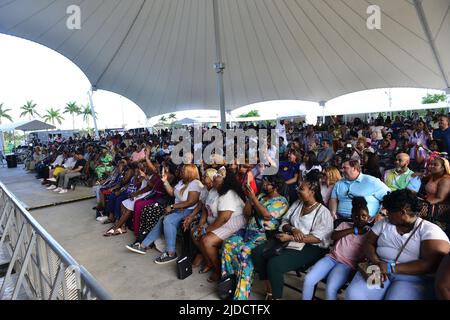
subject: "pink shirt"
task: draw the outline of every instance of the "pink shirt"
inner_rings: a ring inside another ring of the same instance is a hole
[[[145,159],[145,149],[143,149],[139,152],[134,152],[131,157],[131,161],[134,162],[138,162],[144,159]]]
[[[337,241],[334,246],[329,255],[330,257],[339,262],[345,264],[354,269],[363,256],[363,245],[365,241],[368,232],[363,235],[359,235],[351,234],[344,237]],[[343,222],[336,229],[336,231],[339,231],[350,228],[353,228],[353,223]]]

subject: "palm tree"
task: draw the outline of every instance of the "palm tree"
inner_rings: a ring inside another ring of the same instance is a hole
[[[48,123],[49,122],[51,122],[54,126],[55,124],[55,119],[60,125],[62,124],[62,120],[64,120],[60,113],[60,109],[55,110],[52,108],[48,109],[50,110],[46,110],[47,114],[43,116],[44,121]]]
[[[159,123],[162,123],[160,124],[165,125],[167,121],[167,118],[164,116],[163,116],[159,119]]]
[[[31,120],[36,115],[40,117],[39,113],[36,110],[37,105],[31,100],[29,101],[27,101],[26,104],[21,107],[21,111],[22,109],[23,111],[20,115],[20,117],[29,116],[29,120]]]
[[[10,109],[3,109],[3,103],[0,103],[0,126],[2,123],[2,118],[8,119],[9,121],[13,122],[12,117],[7,113],[12,110]]]
[[[172,113],[170,115],[169,113],[168,119],[171,120],[172,124],[175,120],[176,122],[176,114]]]
[[[88,105],[84,106],[81,106],[81,115],[83,115],[83,121],[87,123],[89,129],[90,125],[90,117],[92,117],[92,111],[90,106]],[[95,117],[97,117],[97,112],[95,112]]]
[[[81,114],[81,110],[79,106],[75,103],[77,102],[69,102],[71,103],[67,103],[63,113],[68,113],[72,116],[73,124],[73,130],[75,130],[75,116],[77,116]]]

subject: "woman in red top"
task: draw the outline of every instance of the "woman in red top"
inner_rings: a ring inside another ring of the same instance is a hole
[[[242,185],[243,190],[246,190],[245,185],[249,184],[255,194],[258,194],[258,190],[254,175],[252,171],[253,166],[247,163],[246,164],[240,165],[239,168],[239,172],[238,176],[240,184]]]

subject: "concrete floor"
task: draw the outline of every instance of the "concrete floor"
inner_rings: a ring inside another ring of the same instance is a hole
[[[90,198],[94,195],[89,187],[77,186],[75,190],[63,195],[48,191],[41,184],[35,177],[35,173],[28,173],[24,170],[22,164],[17,168],[12,169],[0,168],[0,181],[6,185],[10,192],[16,195],[19,200],[24,204],[25,208],[30,209],[48,205],[56,205],[62,202],[73,201],[73,200]]]
[[[121,236],[106,238],[102,234],[108,227],[95,222],[95,212],[91,209],[95,204],[95,200],[91,199],[72,203],[58,205],[30,211],[35,218],[80,264],[84,266],[115,299],[134,299],[145,300],[149,299],[180,300],[210,300],[217,299],[215,292],[215,285],[207,282],[207,276],[200,274],[195,269],[193,275],[182,281],[177,279],[176,274],[175,264],[163,265],[157,265],[152,261],[160,254],[155,250],[149,250],[145,256],[132,253],[126,249],[125,245],[132,242],[134,238],[131,232]],[[91,194],[91,189],[80,187],[73,192],[61,195],[45,190],[32,174],[28,174],[22,169],[0,169],[0,179],[15,196],[25,203],[27,207],[37,207],[86,197]],[[264,286],[262,281],[256,280],[252,288],[251,300],[264,299]],[[290,289],[285,287],[283,299],[297,300],[301,298],[300,294]],[[285,281],[297,287],[301,287],[301,280],[292,274],[286,274]],[[324,295],[321,287],[318,291],[318,296]]]

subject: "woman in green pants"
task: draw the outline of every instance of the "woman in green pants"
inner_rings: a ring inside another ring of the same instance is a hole
[[[320,190],[320,182],[314,179],[306,179],[297,189],[299,200],[292,205],[288,212],[284,217],[280,226],[281,233],[276,237],[283,242],[288,242],[288,246],[282,250],[280,255],[271,257],[266,260],[263,256],[265,243],[255,248],[252,253],[252,258],[255,269],[260,275],[260,280],[266,280],[266,288],[267,292],[266,299],[282,299],[284,280],[284,274],[290,271],[294,271],[304,266],[308,267],[311,266],[319,260],[327,253],[331,240],[331,234],[333,230],[333,219],[329,210],[324,206]]]

